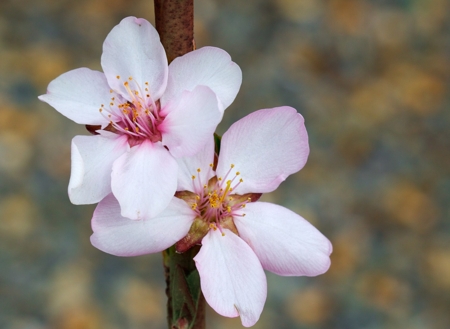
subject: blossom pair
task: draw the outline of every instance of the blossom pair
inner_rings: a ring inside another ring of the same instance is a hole
[[[210,47],[201,48],[176,59],[168,67],[164,50],[154,29],[147,21],[131,17],[123,20],[106,38],[102,58],[104,74],[83,68],[65,73],[50,84],[47,94],[40,97],[76,123],[99,126],[94,136],[76,136],[72,143],[72,170],[68,193],[72,202],[82,204],[99,202],[92,220],[93,235],[90,240],[94,246],[112,255],[131,256],[159,252],[175,244],[177,251],[182,252],[197,244],[203,245],[195,259],[201,282],[201,287],[207,301],[219,314],[230,317],[240,316],[244,327],[255,324],[261,313],[268,292],[264,269],[280,275],[300,275],[313,276],[326,272],[330,263],[331,244],[320,232],[300,216],[281,206],[257,201],[261,194],[273,191],[290,175],[298,171],[305,165],[309,152],[308,139],[302,116],[289,106],[256,111],[232,125],[222,138],[220,153],[215,155],[213,133],[225,110],[234,99],[241,84],[241,71],[224,50]]]

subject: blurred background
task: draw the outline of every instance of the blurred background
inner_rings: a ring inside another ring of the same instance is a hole
[[[283,328],[445,329],[450,327],[450,93],[450,2],[446,0],[205,0],[196,2],[195,17],[196,46],[212,45],[225,49],[243,70],[243,85],[234,103],[227,111],[218,131],[222,135],[231,123],[258,109],[286,105],[294,106],[305,118],[310,139],[311,155],[305,168],[288,179],[276,192],[262,197],[267,201],[279,203],[299,213],[322,231],[333,243],[332,265],[327,274],[314,278],[284,278],[268,273],[268,300],[256,329]],[[100,61],[103,40],[111,29],[125,16],[133,15],[154,21],[152,0],[0,0],[0,329],[122,329],[166,328],[164,282],[161,254],[131,258],[119,258],[102,253],[90,245],[90,219],[95,206],[73,206],[66,193],[70,174],[70,141],[76,134],[88,134],[83,127],[70,121],[37,99],[52,79],[71,69],[85,67],[101,70]],[[223,318],[208,308],[208,328],[241,328],[240,320]]]

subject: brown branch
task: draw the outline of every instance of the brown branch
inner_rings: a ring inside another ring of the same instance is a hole
[[[166,283],[167,287],[166,292],[168,298],[167,309],[169,329],[205,329],[205,300],[200,288],[199,276],[193,258],[199,249],[197,246],[181,254],[176,253],[174,246],[163,252]],[[156,27],[165,50],[169,63],[177,57],[184,55],[194,49],[193,10],[193,0],[154,0],[154,4]]]
[[[159,33],[161,40],[166,52],[169,63],[175,58],[181,56],[194,49],[194,20],[193,22],[194,14],[193,0],[154,0],[154,4],[156,28]]]

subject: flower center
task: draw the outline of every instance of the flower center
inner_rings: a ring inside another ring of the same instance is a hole
[[[209,180],[208,184],[202,184],[200,177],[192,176],[195,194],[195,201],[190,204],[192,209],[197,212],[197,218],[201,218],[204,222],[209,223],[213,229],[217,228],[222,231],[222,226],[227,222],[232,221],[234,216],[246,216],[240,212],[251,199],[237,195],[230,195],[236,187],[243,183],[243,179],[238,177],[241,173],[235,172],[234,178],[226,180],[235,166],[232,164],[229,171],[224,178],[215,176]],[[211,163],[209,171],[214,166]],[[201,169],[197,169],[197,172],[200,173]],[[237,183],[233,184],[237,179]]]
[[[243,179],[239,178],[240,172],[235,172],[234,177],[230,179],[234,167],[233,163],[224,178],[211,175],[211,170],[213,170],[213,164],[210,164],[207,175],[209,177],[214,176],[207,182],[202,182],[201,175],[196,176],[192,175],[193,189],[194,193],[189,191],[178,191],[175,196],[183,200],[190,205],[195,212],[196,216],[187,235],[182,239],[176,243],[176,250],[181,253],[200,243],[202,239],[211,229],[220,231],[225,236],[224,229],[228,229],[239,236],[239,234],[234,223],[234,218],[239,217],[244,217],[243,209],[248,202],[253,202],[259,199],[261,194],[250,193],[242,195],[237,194],[233,194],[236,187],[243,183]],[[196,170],[198,174],[202,171],[200,168]]]
[[[219,197],[217,193],[217,191],[214,191],[212,195],[209,196],[209,202],[211,207],[214,208],[219,208],[221,204]]]
[[[108,106],[101,104],[99,111],[110,123],[107,129],[119,134],[128,135],[131,146],[141,143],[144,139],[149,139],[153,142],[161,141],[162,138],[158,126],[164,119],[161,115],[159,102],[155,102],[150,93],[148,87],[148,82],[145,82],[145,87],[143,88],[130,76],[127,81],[122,83],[128,95],[130,100],[127,100],[118,93],[110,89],[110,93],[114,95],[111,100]],[[120,75],[115,78],[120,79]]]

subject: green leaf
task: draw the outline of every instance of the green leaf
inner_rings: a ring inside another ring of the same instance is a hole
[[[215,133],[214,134],[215,148],[215,152],[218,156],[220,152],[221,139],[222,137]]]
[[[189,250],[181,254],[176,252],[174,246],[163,252],[166,277],[168,288],[167,292],[169,300],[168,305],[169,327],[175,329],[183,329],[204,328],[204,302],[199,302],[204,300],[201,293],[200,280],[199,274],[196,268],[193,259],[199,250],[199,246],[195,246]],[[203,326],[198,327],[199,323],[203,323]]]
[[[194,300],[196,306],[197,308],[199,298],[201,293],[200,278],[199,274],[197,270],[191,272],[187,278],[187,282],[191,295]]]

